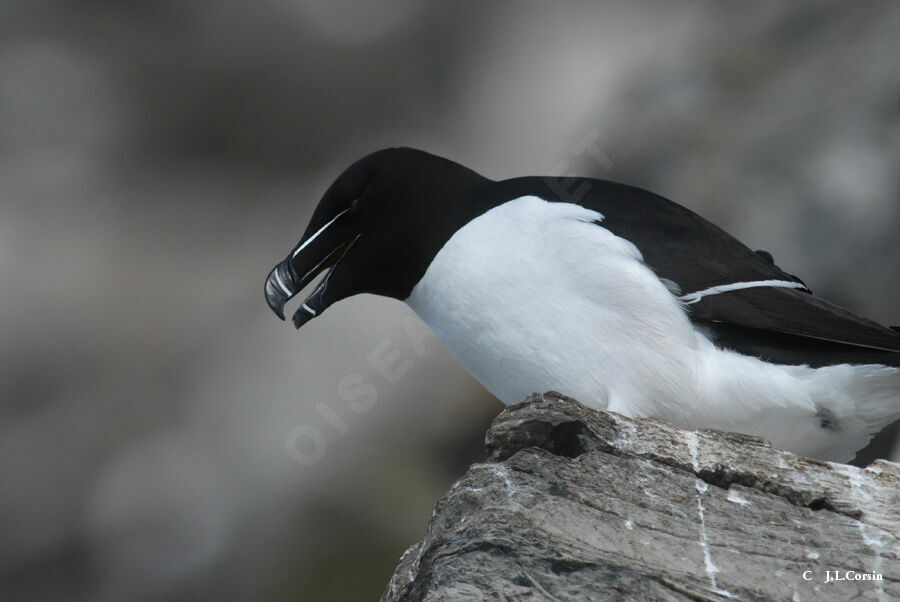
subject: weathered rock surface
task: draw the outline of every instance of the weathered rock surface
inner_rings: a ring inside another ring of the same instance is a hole
[[[807,459],[774,449],[758,438],[714,431],[685,432],[662,422],[593,411],[559,394],[535,395],[502,411],[486,435],[487,463],[474,465],[437,504],[423,541],[406,550],[381,600],[388,601],[435,600],[725,600],[900,600],[900,465],[881,461],[865,469]],[[881,575],[882,580],[853,580],[853,576]],[[825,582],[830,575],[844,580]]]

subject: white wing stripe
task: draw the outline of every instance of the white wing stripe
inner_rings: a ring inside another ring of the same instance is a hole
[[[808,290],[804,285],[798,282],[779,280],[762,280],[760,281],[742,282],[716,286],[699,291],[680,296],[679,299],[688,304],[692,304],[700,301],[703,297],[715,295],[736,290],[759,287],[771,287],[794,288]]]

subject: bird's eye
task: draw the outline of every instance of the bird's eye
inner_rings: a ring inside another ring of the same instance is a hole
[[[349,210],[352,214],[354,212],[358,209],[360,202],[360,200],[357,196],[352,202],[349,208]]]

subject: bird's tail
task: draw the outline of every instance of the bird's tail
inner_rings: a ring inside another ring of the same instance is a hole
[[[868,444],[873,435],[900,417],[900,369],[883,365],[857,365],[842,364],[822,367],[812,370],[809,379],[821,428],[832,431],[836,443],[820,456],[846,461],[853,457],[853,452]]]

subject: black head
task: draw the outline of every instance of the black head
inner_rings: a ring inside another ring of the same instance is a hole
[[[301,240],[288,256],[271,271],[266,281],[265,294],[269,306],[282,320],[284,304],[326,269],[330,270],[296,312],[292,320],[297,328],[337,301],[363,292],[401,299],[407,298],[437,252],[456,230],[486,209],[477,192],[490,181],[454,162],[415,149],[397,148],[379,151],[361,159],[344,171],[322,197]]]

